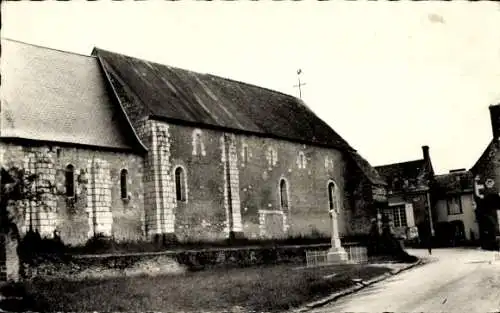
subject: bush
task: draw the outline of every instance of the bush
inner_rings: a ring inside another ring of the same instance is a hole
[[[42,238],[38,232],[30,230],[26,234],[20,241],[18,247],[18,254],[21,262],[29,264],[33,264],[41,261],[41,259],[45,259],[49,258],[53,260],[62,259],[66,251],[66,246],[60,241],[58,237],[52,239]]]

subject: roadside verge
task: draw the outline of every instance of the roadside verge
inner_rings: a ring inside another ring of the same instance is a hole
[[[410,269],[425,263],[420,259],[413,263],[407,265],[402,268],[396,269],[384,274],[373,278],[366,281],[357,281],[355,286],[336,292],[326,297],[307,304],[299,308],[291,311],[297,313],[302,312],[306,312],[310,310],[315,308],[320,307],[328,303],[336,300],[347,295],[354,293],[362,289],[393,276]]]

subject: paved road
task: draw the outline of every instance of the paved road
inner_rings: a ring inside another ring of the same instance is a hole
[[[395,312],[500,312],[500,261],[498,252],[486,251],[475,249],[454,249],[435,249],[429,257],[426,250],[409,249],[410,254],[429,259],[427,264],[401,273],[384,281],[377,283],[358,292],[316,309],[312,312],[382,312],[386,311]]]

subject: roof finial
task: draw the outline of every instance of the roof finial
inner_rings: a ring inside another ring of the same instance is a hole
[[[303,86],[307,84],[305,83],[301,83],[300,76],[302,74],[302,70],[300,69],[297,70],[298,81],[298,85],[294,85],[294,87],[298,87],[299,91],[299,98],[302,99],[301,92],[301,86]]]

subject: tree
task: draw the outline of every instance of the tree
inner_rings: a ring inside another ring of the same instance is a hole
[[[61,243],[50,240],[46,242],[40,236],[37,230],[33,229],[32,217],[32,212],[30,212],[30,219],[28,231],[22,240],[20,234],[15,218],[21,215],[19,201],[37,202],[36,209],[49,209],[44,200],[45,194],[54,192],[55,186],[49,181],[41,178],[37,175],[20,168],[14,167],[6,169],[2,166],[0,181],[0,235],[2,239],[2,253],[5,253],[5,257],[10,259],[15,258],[17,261],[17,268],[10,271],[13,276],[13,272],[19,273],[19,260],[30,263],[37,256],[39,252],[60,251]],[[18,202],[13,205],[12,202]]]

